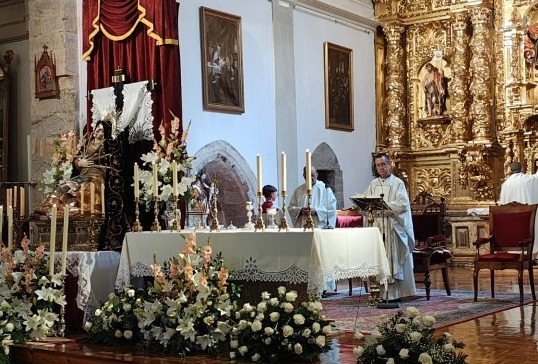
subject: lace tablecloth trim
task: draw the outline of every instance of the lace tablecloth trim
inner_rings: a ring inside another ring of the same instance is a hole
[[[294,265],[282,271],[276,272],[265,271],[259,268],[256,263],[256,259],[252,257],[245,260],[245,267],[242,269],[233,271],[230,276],[233,279],[239,280],[254,281],[279,282],[288,282],[293,284],[300,283],[304,283],[308,282],[308,272],[301,269]]]

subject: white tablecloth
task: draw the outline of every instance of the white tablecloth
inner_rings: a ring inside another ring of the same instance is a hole
[[[96,252],[76,251],[68,251],[67,258],[66,270],[74,277],[78,277],[78,291],[76,299],[77,307],[83,311],[85,321],[89,319],[91,311],[102,305],[100,304],[108,298],[109,293],[114,292],[114,280],[111,278],[117,275],[120,258],[120,253],[113,251],[100,251]],[[56,271],[58,271],[60,266],[61,254],[56,254],[55,259]]]
[[[196,231],[197,244],[202,247],[210,237],[214,255],[221,251],[225,263],[232,271],[231,278],[237,280],[274,282],[307,283],[308,295],[320,295],[327,281],[357,277],[377,276],[379,282],[385,282],[390,275],[390,269],[382,239],[378,228],[364,228],[341,229],[306,231],[302,229],[291,229],[287,232],[272,230],[259,231],[225,230],[218,232]],[[151,266],[154,257],[160,265],[183,250],[184,240],[178,233],[167,231],[158,233],[149,232],[127,233],[123,242],[120,263],[116,280],[116,289],[120,289],[131,282],[131,277],[152,276]],[[190,231],[182,231],[183,235]]]

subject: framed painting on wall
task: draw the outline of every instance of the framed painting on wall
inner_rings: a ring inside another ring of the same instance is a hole
[[[353,108],[352,50],[329,42],[324,42],[324,49],[325,92],[325,128],[332,129],[350,131],[354,131]]]
[[[35,97],[40,100],[60,97],[60,93],[56,71],[56,66],[52,55],[47,52],[48,47],[44,44],[43,48],[44,50],[38,62],[35,62]]]
[[[204,109],[215,111],[235,113],[244,113],[243,75],[241,17],[206,8],[201,6],[200,11],[202,67],[203,99]]]

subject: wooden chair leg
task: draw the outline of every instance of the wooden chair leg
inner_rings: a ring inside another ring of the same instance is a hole
[[[349,292],[349,296],[352,296],[352,280],[350,277],[348,280]]]
[[[474,302],[477,302],[478,288],[478,272],[480,271],[475,269],[473,273],[473,279],[474,297]]]
[[[535,287],[534,282],[533,269],[533,265],[532,263],[529,267],[529,281],[531,289],[532,296],[533,300],[536,300]]]
[[[490,269],[490,281],[491,293],[491,297],[494,298],[494,280],[494,270],[492,269]]]
[[[451,296],[451,291],[449,281],[448,269],[445,267],[446,268],[441,268],[444,285],[448,296]]]
[[[430,272],[426,270],[424,282],[426,293],[426,297],[428,302],[430,299],[430,287],[431,285]]]

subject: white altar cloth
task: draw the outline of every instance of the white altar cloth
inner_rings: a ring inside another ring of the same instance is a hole
[[[386,282],[391,273],[383,242],[378,228],[358,228],[305,231],[301,229],[291,229],[287,233],[274,230],[257,231],[233,230],[223,230],[219,232],[196,231],[197,245],[204,246],[209,238],[214,254],[221,252],[225,263],[232,271],[231,278],[235,280],[301,283],[307,283],[307,291],[310,296],[320,295],[327,281],[357,277],[366,278],[374,275],[382,283]],[[162,264],[170,258],[177,255],[183,248],[184,240],[178,233],[168,231],[157,233],[149,232],[127,233],[123,242],[119,269],[115,284],[117,290],[131,283],[131,277],[152,276],[151,265],[155,256],[157,263]],[[191,230],[185,230],[180,234],[187,234]]]
[[[90,318],[91,311],[101,306],[102,302],[108,299],[108,295],[114,291],[114,282],[111,278],[117,274],[120,258],[120,253],[113,251],[100,251],[96,252],[78,251],[68,251],[67,256],[66,269],[72,276],[78,278],[77,282],[78,290],[76,298],[77,307],[84,312],[84,320],[86,321]],[[61,254],[55,254],[55,263],[56,271],[59,271],[61,258]]]

